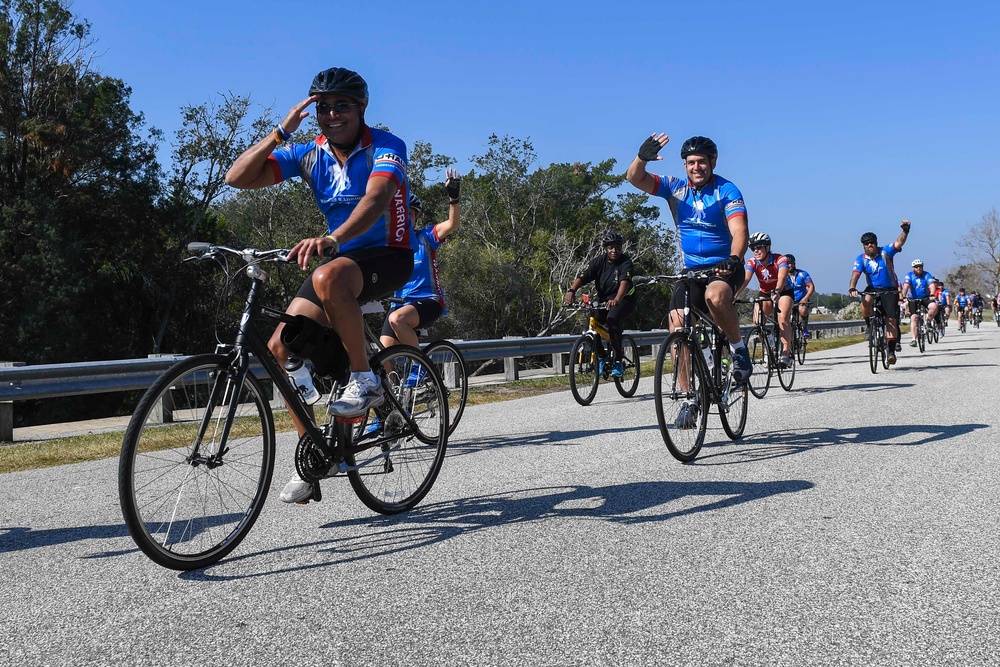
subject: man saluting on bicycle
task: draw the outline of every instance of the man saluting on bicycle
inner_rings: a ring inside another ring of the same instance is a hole
[[[595,316],[598,321],[607,325],[612,349],[612,377],[621,378],[624,373],[622,342],[623,321],[634,311],[636,303],[635,289],[632,283],[634,268],[631,258],[622,252],[623,236],[610,230],[603,235],[604,254],[595,257],[589,264],[576,278],[564,296],[564,306],[572,305],[577,289],[593,280],[599,300],[607,303],[607,310],[598,312]]]
[[[714,174],[718,153],[716,144],[708,137],[694,136],[683,143],[680,153],[688,179],[651,174],[646,171],[646,163],[663,159],[657,153],[670,142],[667,134],[659,133],[651,136],[644,141],[627,171],[628,181],[643,192],[666,199],[678,230],[685,269],[690,270],[717,267],[716,276],[705,283],[691,283],[690,305],[697,309],[708,310],[726,336],[733,352],[736,380],[741,383],[748,380],[752,372],[752,365],[746,346],[740,337],[738,316],[733,301],[734,295],[743,282],[743,258],[748,246],[747,210],[739,190],[732,182]],[[671,303],[670,328],[674,330],[684,325],[683,306],[686,287],[682,283],[674,292]]]
[[[848,294],[856,297],[859,293],[856,287],[861,274],[865,274],[868,285],[866,292],[877,289],[898,289],[898,282],[893,265],[893,258],[902,248],[908,236],[911,224],[909,220],[903,220],[900,226],[902,231],[895,242],[880,248],[876,234],[867,231],[860,239],[865,251],[855,259]],[[898,320],[899,316],[899,297],[898,292],[884,292],[878,295],[866,293],[861,304],[863,316],[867,327],[872,316],[873,300],[876,296],[880,298],[886,317],[886,336],[889,350],[887,360],[889,364],[896,364],[895,348],[899,338]]]
[[[332,251],[334,257],[322,263],[304,282],[286,312],[292,315],[302,315],[332,327],[341,338],[351,365],[351,377],[339,399],[330,405],[331,413],[345,417],[361,415],[382,402],[380,379],[369,369],[359,299],[377,299],[404,285],[412,273],[415,241],[410,219],[406,178],[406,145],[393,134],[367,126],[364,115],[369,99],[367,82],[354,71],[333,67],[315,75],[307,98],[294,106],[270,134],[240,155],[226,174],[226,183],[238,189],[255,189],[273,185],[296,176],[308,183],[327,222],[326,235],[300,240],[288,254],[305,271],[313,257]],[[309,144],[285,144],[309,114],[307,108],[314,103],[321,135]],[[312,494],[312,485],[296,477],[282,490],[282,502],[305,502]],[[269,349],[282,364],[289,354],[281,339],[281,324],[269,340]],[[305,430],[297,423],[300,436]]]

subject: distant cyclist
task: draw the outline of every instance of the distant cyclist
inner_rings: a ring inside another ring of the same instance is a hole
[[[936,294],[939,311],[938,321],[940,322],[941,335],[943,336],[944,332],[948,325],[948,321],[952,312],[951,305],[951,296],[950,292],[946,287],[943,281],[937,279],[937,287]]]
[[[578,289],[584,285],[594,281],[598,299],[607,303],[607,310],[601,311],[594,315],[598,321],[607,326],[612,350],[612,377],[621,378],[624,373],[622,342],[623,321],[634,311],[636,304],[635,288],[632,283],[634,268],[631,258],[622,252],[623,236],[610,230],[603,235],[602,241],[605,252],[594,258],[588,265],[574,280],[564,297],[564,305],[568,306],[572,304]]]
[[[984,306],[984,301],[982,297],[977,291],[973,291],[970,298],[970,314],[977,327],[982,319],[982,313]]]
[[[933,298],[932,289],[936,281],[932,275],[924,270],[922,260],[914,259],[911,263],[911,270],[904,279],[902,288],[904,298],[908,298],[908,306],[911,324],[910,332],[911,336],[910,347],[918,347],[917,334],[917,319],[920,306],[923,305],[927,310],[928,315],[932,320],[936,318],[938,307]]]
[[[738,317],[733,298],[743,281],[743,260],[748,244],[747,210],[741,192],[733,183],[714,173],[718,155],[717,145],[708,137],[694,136],[683,143],[680,153],[688,179],[652,174],[646,171],[647,162],[662,160],[658,153],[669,141],[667,134],[659,133],[647,138],[640,147],[637,156],[628,167],[627,178],[632,185],[646,193],[666,199],[678,231],[684,266],[687,270],[716,267],[716,275],[706,281],[690,283],[690,304],[695,308],[707,310],[725,334],[733,353],[734,375],[739,382],[746,382],[752,373],[752,364],[746,346],[740,336]],[[670,329],[675,330],[683,325],[684,317],[683,306],[688,283],[682,283],[674,291],[671,302]]]
[[[381,333],[381,342],[386,347],[401,343],[419,348],[419,339],[415,329],[428,327],[447,312],[444,293],[438,276],[437,251],[440,245],[460,227],[460,178],[457,171],[449,168],[446,172],[445,188],[449,198],[449,214],[446,220],[416,230],[417,248],[414,258],[413,272],[409,281],[393,295],[397,298],[403,299],[405,303],[392,308],[386,318]],[[418,226],[422,213],[422,203],[416,195],[410,194],[411,217],[414,228]]]
[[[794,302],[794,287],[788,274],[790,265],[786,257],[771,252],[771,237],[763,232],[756,232],[749,237],[749,246],[753,254],[745,265],[745,277],[737,295],[748,286],[753,276],[756,275],[761,296],[768,296],[771,300],[763,302],[764,315],[770,316],[773,312],[774,308],[778,308],[778,323],[782,348],[778,362],[780,367],[785,368],[791,365],[791,351],[792,333],[790,323],[791,312]]]
[[[807,328],[810,311],[810,299],[816,290],[809,272],[797,268],[795,256],[791,254],[784,254],[789,264],[789,276],[792,282],[794,291],[793,297],[798,306],[800,319],[803,330],[803,338],[808,339],[812,336]]]
[[[872,232],[867,232],[860,237],[864,252],[856,258],[853,269],[848,293],[852,296],[858,296],[857,284],[861,274],[865,274],[868,285],[861,306],[866,325],[870,327],[874,298],[879,298],[885,313],[888,350],[887,360],[889,364],[896,364],[895,350],[899,337],[899,303],[898,282],[893,265],[893,258],[902,248],[908,236],[911,225],[910,220],[903,220],[900,226],[902,231],[894,243],[879,247],[877,236]],[[897,290],[876,295],[868,292],[876,289]]]
[[[966,316],[967,317],[971,301],[963,286],[953,300],[954,309],[957,313],[958,324],[960,329],[965,321]]]

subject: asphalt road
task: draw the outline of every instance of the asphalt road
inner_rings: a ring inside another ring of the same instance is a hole
[[[983,329],[949,336],[922,356],[906,347],[896,368],[871,375],[861,344],[809,356],[789,394],[774,385],[765,400],[751,399],[747,436],[730,443],[713,415],[706,446],[694,464],[682,465],[669,456],[658,431],[648,378],[631,401],[620,399],[611,385],[602,385],[593,406],[579,407],[568,392],[467,409],[435,488],[417,509],[398,517],[375,516],[354,497],[346,481],[325,484],[323,503],[286,507],[276,497],[292,470],[293,440],[282,437],[271,497],[252,533],[229,558],[206,570],[183,574],[159,568],[133,547],[117,508],[116,459],[0,476],[1,663],[13,665],[789,665],[1000,665],[1000,604],[997,371],[1000,360],[1000,329],[984,322]]]

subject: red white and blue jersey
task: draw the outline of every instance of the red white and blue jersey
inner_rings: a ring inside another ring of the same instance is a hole
[[[904,285],[910,285],[909,297],[920,299],[931,297],[930,283],[936,279],[928,272],[925,270],[922,276],[917,276],[914,271],[910,271],[904,279]]]
[[[387,211],[360,237],[344,242],[341,246],[342,252],[366,248],[386,246],[416,250],[417,246],[410,219],[406,173],[406,147],[403,141],[390,133],[365,126],[359,143],[341,167],[325,136],[321,135],[311,144],[287,144],[276,149],[268,158],[277,182],[294,177],[302,178],[310,187],[320,210],[326,218],[329,234],[333,232],[345,222],[365,195],[369,178],[390,178],[396,185],[397,189]]]
[[[733,183],[715,174],[712,181],[699,190],[688,181],[670,176],[651,175],[658,181],[654,195],[666,199],[680,236],[681,249],[685,268],[690,269],[713,265],[730,258],[732,237],[727,223],[736,215],[748,215],[740,190]]]
[[[879,254],[874,257],[869,257],[863,253],[856,258],[853,270],[857,272],[865,274],[869,286],[877,289],[898,288],[898,280],[894,270],[893,257],[899,252],[893,244],[886,244],[881,250]]]
[[[783,267],[788,268],[789,264],[785,256],[771,252],[770,255],[762,261],[758,261],[755,257],[751,257],[745,265],[745,270],[755,273],[761,292],[768,292],[778,289],[778,270]],[[793,289],[793,283],[790,277],[786,275],[786,279],[780,290]]]
[[[793,297],[795,301],[800,301],[805,297],[807,290],[807,285],[813,284],[810,274],[804,270],[798,269],[793,272],[789,271],[789,277],[792,283],[794,291]]]
[[[418,242],[418,246],[414,256],[414,264],[413,273],[409,282],[396,292],[395,296],[411,302],[423,299],[432,299],[440,303],[442,310],[442,316],[448,312],[445,303],[444,293],[440,283],[436,253],[443,240],[439,238],[436,230],[437,224],[416,231],[415,235]]]

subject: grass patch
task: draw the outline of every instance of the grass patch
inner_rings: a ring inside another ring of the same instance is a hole
[[[0,446],[0,474],[119,457],[123,435],[120,431],[73,436],[43,441],[19,443]],[[479,405],[569,390],[568,375],[522,379],[517,382],[470,387],[467,405]],[[865,341],[862,333],[846,337],[811,339],[808,344],[808,352],[832,349]],[[172,435],[170,426],[150,431],[147,443],[150,448],[177,446],[176,431]],[[276,432],[294,431],[294,425],[287,410],[274,410]],[[654,373],[655,361],[644,361],[640,373],[642,377],[649,377]],[[609,390],[611,382],[602,382]]]

